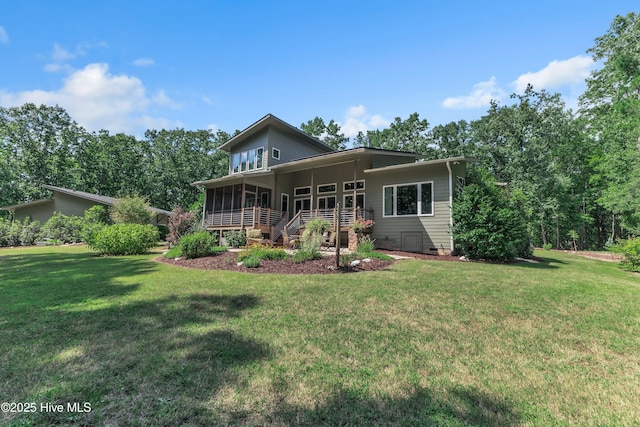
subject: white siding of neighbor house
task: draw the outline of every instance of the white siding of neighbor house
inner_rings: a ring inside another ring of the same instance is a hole
[[[449,197],[449,176],[446,164],[437,164],[428,166],[367,174],[367,206],[373,207],[375,224],[372,231],[372,238],[392,241],[395,249],[402,249],[403,234],[413,236],[418,233],[422,238],[422,252],[428,253],[440,250],[451,251],[451,237],[449,233],[451,215]],[[434,212],[432,216],[417,216],[383,217],[383,205],[384,201],[383,186],[410,183],[421,183],[423,182],[433,182]]]

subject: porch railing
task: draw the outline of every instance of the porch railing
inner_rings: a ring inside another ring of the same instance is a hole
[[[284,217],[284,212],[267,208],[252,207],[227,211],[217,211],[219,212],[209,211],[205,212],[204,225],[209,228],[222,227],[236,227],[245,228],[252,227],[257,228],[262,227],[270,227],[275,225]]]
[[[338,218],[338,209],[317,209],[313,210],[300,210],[285,227],[286,232],[290,235],[297,234],[299,229],[304,227],[307,222],[318,217],[326,219],[331,223],[330,227],[335,228]],[[357,218],[361,218],[367,220],[373,220],[373,211],[360,208],[341,208],[340,223],[340,227],[348,227],[354,224]]]

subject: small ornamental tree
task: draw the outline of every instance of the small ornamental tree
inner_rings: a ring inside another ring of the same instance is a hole
[[[526,257],[531,255],[531,245],[524,214],[514,201],[509,198],[504,190],[495,185],[494,181],[487,177],[483,179],[477,179],[464,188],[452,207],[454,224],[451,230],[457,249],[469,259],[480,259],[504,261],[510,260],[519,256]]]
[[[186,234],[190,233],[198,221],[197,216],[192,212],[187,211],[177,205],[172,212],[168,219],[168,226],[169,232],[166,239],[169,247],[175,246]]]
[[[114,223],[131,224],[149,224],[153,218],[153,214],[150,209],[150,205],[144,197],[138,196],[128,196],[119,199],[111,205],[110,214],[111,218]]]

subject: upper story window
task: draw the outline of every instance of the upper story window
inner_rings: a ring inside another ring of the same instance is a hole
[[[276,148],[272,148],[272,158],[278,160],[280,160],[280,150]]]
[[[231,159],[231,172],[232,174],[254,170],[263,168],[264,147],[259,147],[232,154]]]
[[[317,186],[317,192],[318,194],[327,193],[335,193],[337,188],[337,184],[336,183],[333,183],[329,184],[322,184]]]
[[[351,181],[345,182],[343,183],[343,187],[344,191],[351,191],[355,189],[358,190],[364,190],[365,188],[365,180],[359,180],[355,181]]]

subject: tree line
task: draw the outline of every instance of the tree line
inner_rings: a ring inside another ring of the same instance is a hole
[[[494,100],[485,115],[470,122],[463,120],[433,127],[416,112],[404,120],[398,117],[386,128],[362,132],[352,139],[346,138],[337,122],[316,117],[299,128],[341,151],[351,145],[415,152],[430,158],[468,156],[478,158],[477,167],[488,170],[497,181],[506,183],[509,192],[525,210],[528,230],[535,245],[551,245],[558,248],[601,248],[621,237],[640,234],[640,42],[640,14],[630,13],[615,18],[607,33],[597,39],[588,51],[601,66],[588,77],[576,113],[568,108],[559,94],[528,87],[524,93],[511,95],[511,102],[502,105]],[[124,134],[111,134],[107,131],[87,132],[60,107],[26,104],[20,107],[0,108],[0,207],[47,196],[40,185],[49,184],[108,196],[147,195],[151,205],[166,209],[191,206],[201,193],[190,183],[226,175],[228,171],[228,155],[217,148],[233,135],[223,131],[199,130],[148,130],[142,139]]]

